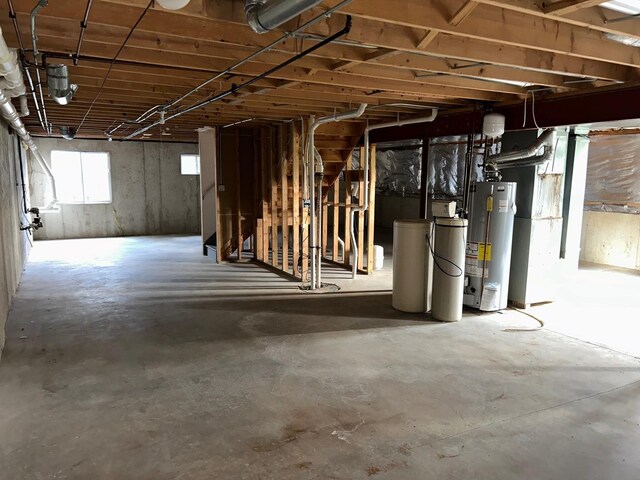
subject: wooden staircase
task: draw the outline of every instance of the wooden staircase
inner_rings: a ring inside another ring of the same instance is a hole
[[[325,170],[325,175],[323,183],[323,196],[325,197],[332,188],[341,173],[347,165],[347,162],[363,135],[366,125],[364,122],[340,122],[321,125],[316,132],[315,145],[323,159]]]
[[[304,177],[302,134],[302,127],[299,122],[289,124],[265,126],[249,129],[230,129],[223,132],[220,158],[226,183],[224,190],[218,189],[218,262],[242,257],[242,243],[251,238],[254,259],[300,280],[306,281],[310,247],[309,228],[309,209],[305,208],[303,194]],[[353,121],[322,125],[316,132],[316,147],[321,155],[325,167],[323,183],[323,221],[320,227],[323,238],[323,256],[348,268],[351,262],[351,240],[349,236],[350,214],[353,206],[364,205],[365,199],[345,195],[338,180],[343,170],[347,192],[352,182],[358,183],[362,193],[364,184],[363,171],[351,168],[352,153],[359,143],[366,123]],[[365,240],[365,213],[356,215],[359,247],[358,266],[362,272],[371,271],[363,261],[364,252],[372,249],[372,229]],[[334,227],[332,234],[328,232],[328,214],[332,215]],[[371,226],[373,212],[366,214]],[[344,241],[345,249],[339,248],[340,241]]]

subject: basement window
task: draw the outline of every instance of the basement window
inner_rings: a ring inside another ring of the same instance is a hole
[[[181,175],[200,175],[200,156],[193,154],[181,154]]]
[[[65,204],[98,204],[111,203],[112,199],[109,153],[104,152],[51,151],[51,166],[56,182],[56,186],[59,202]]]

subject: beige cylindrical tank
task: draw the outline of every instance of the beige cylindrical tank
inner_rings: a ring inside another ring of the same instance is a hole
[[[436,320],[452,322],[462,320],[464,286],[464,273],[466,246],[467,230],[468,223],[466,219],[452,218],[437,218],[435,222],[435,233],[433,281],[432,315]]]
[[[413,220],[394,220],[393,249],[393,284],[392,307],[400,311],[414,313],[423,313],[429,311],[431,307],[431,292],[432,264],[426,241],[426,235],[431,233],[431,224],[429,220],[417,219]]]

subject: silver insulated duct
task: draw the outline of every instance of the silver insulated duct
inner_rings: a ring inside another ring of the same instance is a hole
[[[557,131],[554,129],[548,129],[542,133],[535,143],[528,147],[523,149],[510,152],[504,152],[489,156],[488,161],[495,164],[501,169],[518,167],[539,165],[545,162],[553,159],[557,140]]]
[[[245,12],[248,24],[257,33],[265,33],[279,26],[322,2],[322,0],[246,0],[245,5]]]
[[[58,203],[55,180],[51,170],[26,129],[18,113],[8,97],[0,89],[0,112],[5,120],[7,121],[29,149],[44,171],[50,182],[51,187],[52,199],[49,204],[41,208],[41,210],[48,210],[52,208]]]
[[[69,79],[68,66],[61,64],[54,64],[46,66],[48,88],[50,97],[60,105],[67,105],[72,99],[74,94],[77,92],[78,86],[70,83]]]

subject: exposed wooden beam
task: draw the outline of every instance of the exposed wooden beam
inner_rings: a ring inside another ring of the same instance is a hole
[[[543,5],[545,13],[550,13],[559,16],[569,14],[581,9],[596,6],[606,2],[608,0],[562,0],[558,2],[550,3],[545,2]]]
[[[436,30],[431,30],[417,43],[416,48],[419,50],[423,50],[427,48],[432,42],[435,39],[439,32]]]
[[[478,6],[478,2],[475,0],[467,0],[459,9],[453,16],[450,21],[450,25],[457,26],[465,20],[474,10]]]

